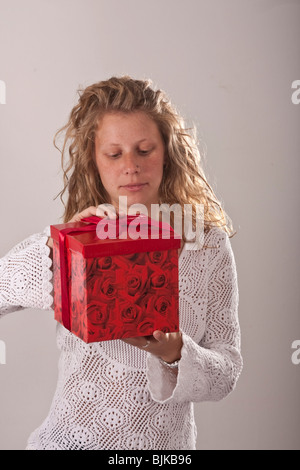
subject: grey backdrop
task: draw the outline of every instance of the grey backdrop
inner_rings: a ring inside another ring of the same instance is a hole
[[[0,104],[0,256],[26,237],[57,221],[63,212],[60,202],[53,199],[61,188],[60,158],[52,143],[53,134],[64,123],[76,99],[76,88],[116,75],[129,74],[137,78],[152,78],[154,85],[164,89],[190,124],[195,123],[207,151],[205,168],[210,181],[233,221],[238,233],[232,240],[239,276],[241,326],[245,367],[235,392],[220,403],[204,403],[195,405],[198,430],[198,449],[300,449],[300,366],[291,363],[292,341],[300,339],[299,297],[299,192],[300,106],[292,103],[292,82],[300,78],[300,0],[294,0],[30,0],[0,0],[0,79],[6,82],[6,104]],[[25,310],[7,316],[0,321],[0,339],[6,343],[6,364],[0,366],[0,449],[24,449],[29,433],[46,417],[56,383],[58,354],[55,342],[55,322],[51,312]]]

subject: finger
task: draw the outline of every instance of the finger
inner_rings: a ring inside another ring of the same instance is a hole
[[[94,206],[90,206],[90,207],[86,209],[80,213],[81,218],[82,218],[93,216],[97,216],[96,215],[97,208]]]
[[[78,222],[82,219],[81,218],[80,214],[77,214],[73,216],[72,219],[69,220],[70,223],[77,222]]]
[[[110,204],[102,203],[104,204],[100,204],[96,209],[96,215],[103,218],[105,217],[113,219],[116,219],[117,215],[116,214],[115,207]]]
[[[53,239],[50,237],[49,236],[47,243],[47,245],[49,248],[53,248]]]
[[[150,337],[137,337],[133,338],[124,338],[123,340],[124,342],[134,346],[138,347],[142,349],[146,347],[144,346],[149,346],[150,342]]]
[[[96,215],[99,217],[106,217],[116,219],[118,215],[120,217],[125,217],[127,214],[126,210],[124,210],[119,207],[119,208],[118,212],[113,205],[107,203],[103,203],[98,206],[96,211]]]
[[[74,215],[70,222],[78,222],[82,219],[86,217],[95,216],[97,208],[95,206],[91,206],[79,213]]]
[[[168,340],[168,333],[166,334],[159,330],[155,330],[153,333],[153,337],[159,342],[162,343],[166,343]]]

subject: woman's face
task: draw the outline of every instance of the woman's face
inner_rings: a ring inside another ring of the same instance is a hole
[[[137,111],[129,114],[121,113],[107,113],[100,122],[96,133],[95,146],[96,165],[103,185],[111,199],[110,203],[119,208],[119,196],[127,196],[127,207],[138,202],[146,206],[150,216],[151,204],[158,203],[158,193],[163,174],[164,154],[164,144],[156,123],[142,111]]]

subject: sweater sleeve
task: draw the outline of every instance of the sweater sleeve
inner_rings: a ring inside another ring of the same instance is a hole
[[[209,264],[208,291],[208,300],[205,331],[199,345],[188,334],[182,333],[183,341],[182,351],[177,374],[165,367],[156,356],[149,354],[147,372],[149,388],[152,397],[156,402],[165,403],[171,400],[178,402],[184,402],[219,401],[228,395],[235,387],[243,366],[243,362],[240,347],[240,328],[238,318],[238,304],[239,298],[236,267],[235,261],[228,235],[224,233],[219,242],[218,247]]]
[[[35,308],[47,310],[52,308],[53,298],[51,294],[52,290],[52,261],[50,255],[50,249],[47,245],[47,241],[50,234],[50,227],[46,227],[42,233],[32,235],[12,248],[4,257],[0,259],[0,318],[6,314],[15,311],[26,308]]]

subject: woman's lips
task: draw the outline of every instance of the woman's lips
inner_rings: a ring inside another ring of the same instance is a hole
[[[129,191],[133,191],[133,192],[141,190],[144,186],[146,186],[147,183],[143,183],[145,184],[132,184],[124,186],[121,187],[124,188],[128,190]]]

